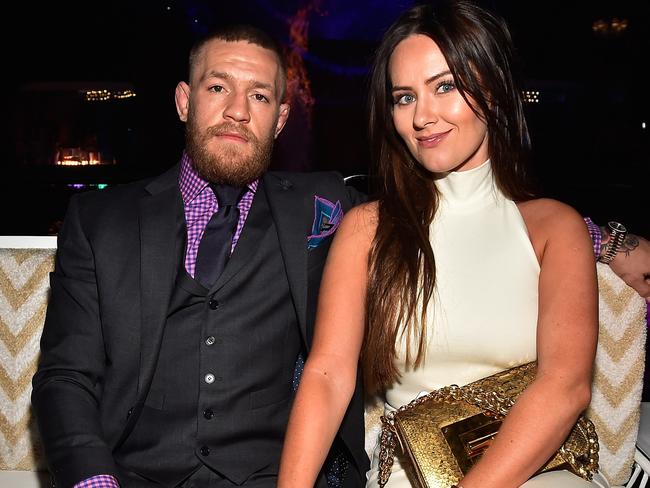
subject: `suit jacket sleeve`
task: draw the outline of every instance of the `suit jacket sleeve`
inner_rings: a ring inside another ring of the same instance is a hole
[[[99,405],[103,380],[105,357],[99,313],[97,286],[92,248],[82,224],[80,198],[72,197],[62,230],[59,235],[55,271],[50,275],[51,293],[41,343],[41,356],[38,369],[33,379],[32,401],[48,464],[58,487],[69,487],[82,480],[98,474],[116,474],[117,470],[109,447],[103,438],[99,412]]]
[[[353,207],[359,205],[368,201],[368,196],[355,188],[351,186],[346,186],[347,190],[352,206]]]

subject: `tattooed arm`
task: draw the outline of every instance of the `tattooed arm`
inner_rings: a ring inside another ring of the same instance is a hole
[[[614,258],[610,263],[610,268],[630,286],[636,290],[641,296],[650,301],[650,242],[643,237],[632,234],[628,234],[623,244]],[[600,228],[602,237],[601,246],[601,254],[610,238],[609,230],[605,227]]]

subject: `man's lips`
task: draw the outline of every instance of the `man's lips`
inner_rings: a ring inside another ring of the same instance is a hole
[[[435,147],[450,133],[452,129],[448,129],[450,130],[443,132],[433,134],[426,136],[415,137],[421,147],[428,148]]]
[[[218,133],[214,135],[217,137],[221,137],[226,139],[235,141],[240,142],[248,142],[248,138],[244,135],[240,133],[236,132],[224,132],[222,133]]]

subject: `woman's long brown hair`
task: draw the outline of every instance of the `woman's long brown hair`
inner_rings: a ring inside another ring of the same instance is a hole
[[[497,186],[508,197],[516,201],[525,201],[535,196],[526,171],[526,164],[529,141],[521,93],[513,74],[514,51],[509,31],[503,20],[470,2],[461,0],[414,7],[403,14],[387,31],[376,53],[371,75],[369,95],[369,132],[377,186],[375,190],[378,200],[378,225],[369,256],[369,271],[366,304],[366,331],[361,357],[365,385],[368,393],[383,391],[400,378],[396,364],[396,342],[402,337],[406,338],[407,350],[406,358],[407,367],[418,367],[424,361],[427,343],[427,305],[433,294],[436,281],[436,265],[429,238],[429,228],[438,207],[438,197],[433,176],[415,160],[396,131],[392,119],[391,81],[388,74],[390,56],[397,45],[411,35],[420,34],[430,37],[439,47],[444,55],[459,91],[475,113],[486,122],[488,131],[488,149]]]

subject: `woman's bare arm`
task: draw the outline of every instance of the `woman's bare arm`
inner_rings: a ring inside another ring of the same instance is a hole
[[[307,359],[291,414],[282,455],[278,484],[280,488],[302,488],[313,486],[335,436],[355,388],[360,349],[363,341],[368,254],[374,234],[376,215],[376,204],[367,204],[352,209],[345,217],[332,243],[324,270],[320,291],[313,344]]]
[[[493,444],[483,457],[461,482],[463,488],[517,488],[533,475],[553,454],[566,438],[577,418],[590,402],[592,370],[597,340],[597,282],[591,241],[581,218],[572,208],[552,200],[536,200],[519,205],[529,231],[531,239],[541,265],[539,284],[539,307],[537,333],[538,374],[536,378],[520,397],[505,420]]]

